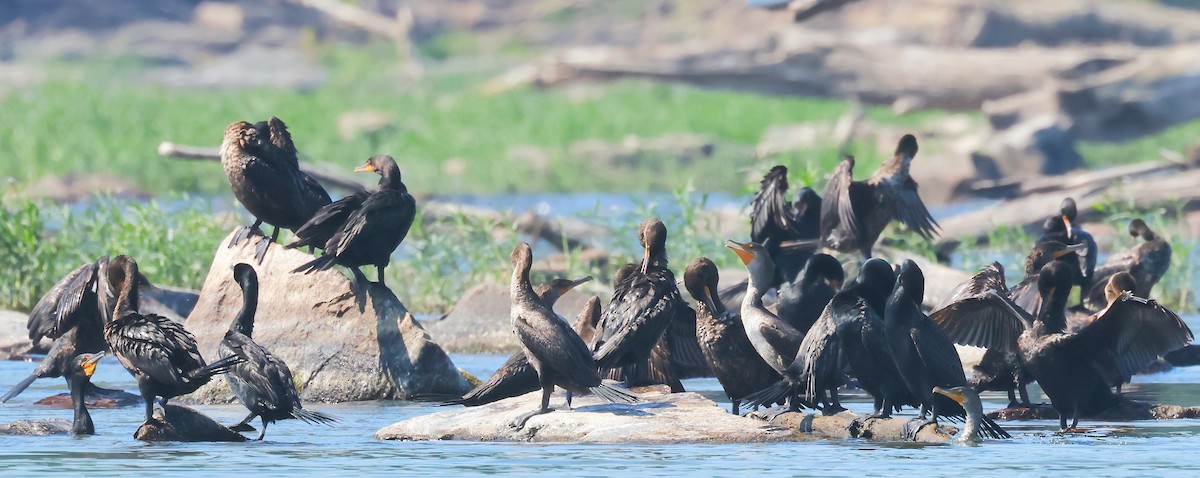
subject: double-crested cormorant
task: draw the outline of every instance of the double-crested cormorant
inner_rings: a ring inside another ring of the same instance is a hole
[[[245,419],[230,428],[239,431],[245,430],[250,421],[257,417],[261,419],[262,427],[257,440],[263,440],[268,423],[287,419],[299,419],[312,424],[337,422],[334,418],[324,414],[304,409],[295,387],[292,374],[286,363],[251,339],[258,302],[258,279],[253,267],[244,263],[238,263],[233,269],[235,279],[243,291],[243,307],[231,324],[217,351],[223,360],[234,356],[240,359],[225,376],[236,397],[251,412]]]
[[[1074,266],[1060,261],[1052,261],[1043,268],[1038,278],[1038,286],[1045,300],[1035,317],[1018,308],[997,303],[999,310],[992,313],[962,314],[947,322],[945,330],[961,343],[985,347],[1018,351],[1022,361],[1032,372],[1060,416],[1060,428],[1068,431],[1067,420],[1071,419],[1070,429],[1077,427],[1079,418],[1103,412],[1117,403],[1104,369],[1106,365],[1114,366],[1120,374],[1128,376],[1139,371],[1162,354],[1183,346],[1193,338],[1190,330],[1176,314],[1152,301],[1123,292],[1076,333],[1066,332],[1065,308],[1076,273]]]
[[[966,417],[964,427],[952,438],[956,443],[976,443],[980,441],[980,430],[983,424],[984,415],[980,398],[977,392],[970,387],[960,386],[951,388],[934,387],[933,392],[947,397],[959,404],[965,411]]]
[[[643,363],[650,357],[652,349],[658,344],[675,317],[680,306],[684,305],[672,272],[668,269],[666,247],[667,231],[662,222],[655,218],[644,220],[639,229],[639,238],[644,250],[644,256],[639,268],[617,283],[613,296],[603,313],[597,336],[592,348],[596,363],[602,369],[613,369]]]
[[[463,405],[469,407],[482,405],[508,398],[522,395],[537,390],[539,386],[538,377],[523,351],[518,351],[510,356],[489,379],[459,398],[443,402],[442,405]],[[568,291],[581,284],[592,280],[591,275],[582,279],[574,280],[555,278],[538,285],[534,292],[551,312],[557,300]],[[586,343],[595,332],[593,319],[599,320],[599,298],[592,297],[581,311],[573,328]]]
[[[1098,247],[1092,235],[1080,227],[1076,221],[1077,217],[1077,206],[1074,199],[1067,197],[1060,203],[1060,215],[1048,218],[1044,224],[1043,233],[1037,242],[1054,241],[1069,245],[1080,245],[1084,247],[1079,253],[1078,273],[1075,277],[1076,284],[1080,286],[1083,293],[1089,291],[1092,283],[1096,266],[1098,253]],[[1082,307],[1085,298],[1081,293],[1080,307]]]
[[[1066,261],[1076,265],[1077,269],[1081,254],[1085,252],[1086,245],[1081,243],[1069,245],[1058,241],[1046,241],[1037,243],[1026,257],[1024,264],[1025,278],[1010,290],[1008,296],[1020,307],[1030,313],[1035,313],[1041,308],[1042,298],[1037,285],[1040,272],[1045,265],[1052,261]]]
[[[892,294],[888,299],[884,316],[884,331],[889,351],[900,375],[912,395],[920,405],[920,417],[905,426],[905,434],[913,437],[920,428],[928,424],[936,424],[938,417],[965,417],[965,412],[960,404],[946,397],[933,392],[934,387],[950,388],[967,385],[960,359],[952,341],[943,330],[921,311],[920,305],[924,295],[924,277],[918,266],[911,260],[906,260],[900,267]],[[991,420],[984,418],[982,425],[983,432],[991,438],[1009,438],[1008,434]]]
[[[811,256],[798,276],[791,282],[779,287],[776,301],[774,305],[776,315],[790,324],[802,333],[807,333],[844,281],[845,274],[840,262],[827,254],[818,253]]]
[[[107,349],[103,333],[103,328],[111,311],[111,297],[106,278],[108,258],[102,257],[96,261],[85,264],[65,276],[46,293],[32,309],[28,320],[29,336],[35,344],[44,336],[53,339],[50,350],[30,375],[22,380],[0,398],[0,403],[7,402],[21,393],[38,378],[65,377],[77,355],[85,353],[98,353]],[[95,386],[87,382],[88,392],[96,390]],[[143,278],[139,277],[140,282],[148,284]]]
[[[354,172],[374,172],[380,175],[379,189],[363,199],[357,208],[348,208],[349,204],[340,201],[315,212],[312,223],[306,224],[296,232],[301,241],[288,246],[313,245],[331,230],[328,226],[333,218],[346,216],[325,242],[322,256],[297,268],[295,272],[309,272],[317,270],[326,270],[337,264],[349,267],[360,287],[368,281],[359,268],[365,265],[374,265],[377,269],[379,284],[384,285],[384,269],[390,261],[391,255],[407,235],[416,214],[416,202],[401,179],[401,173],[392,156],[376,154]]]
[[[298,172],[301,184],[301,195],[309,209],[314,211],[331,203],[331,197],[327,192],[312,175],[303,170],[299,169],[298,152],[286,125],[278,118],[273,116],[266,121],[255,124],[261,135],[265,134],[282,155],[283,159],[288,162],[289,166],[295,167]]]
[[[328,195],[315,181],[300,171],[286,127],[277,118],[273,118],[279,131],[274,131],[270,121],[262,128],[244,121],[232,122],[226,129],[220,152],[223,167],[235,196],[256,219],[254,225],[241,229],[230,241],[231,248],[253,233],[261,234],[259,227],[264,221],[275,228],[269,241],[265,235],[259,240],[255,256],[260,263],[264,258],[268,245],[278,239],[279,227],[295,230],[304,224],[319,208],[330,203]],[[275,143],[273,139],[290,148],[291,153]]]
[[[789,367],[793,362],[804,338],[804,334],[768,310],[763,306],[762,297],[771,278],[774,274],[774,267],[766,250],[762,245],[754,243],[740,243],[731,240],[727,246],[734,251],[746,266],[749,274],[747,292],[740,308],[742,323],[748,339],[759,356],[782,378],[789,379]],[[773,403],[781,398],[787,398],[787,411],[795,411],[800,408],[799,387],[786,387],[786,397],[779,397],[775,393],[769,396],[756,394],[747,398],[755,406]],[[793,379],[787,384],[796,383]]]
[[[916,138],[910,134],[902,137],[897,146],[894,157],[886,162],[866,181],[853,181],[854,158],[848,156],[840,164],[831,177],[824,191],[821,218],[821,237],[825,246],[841,252],[859,251],[866,258],[871,257],[873,246],[882,232],[891,221],[898,219],[911,230],[929,240],[934,236],[938,226],[919,196],[917,183],[909,175],[910,165],[918,150]]]
[[[95,435],[95,428],[91,417],[86,406],[85,394],[90,384],[90,378],[94,373],[97,363],[105,355],[104,351],[93,354],[84,353],[72,358],[65,374],[69,385],[74,413],[74,417],[71,430],[72,435]]]
[[[1137,286],[1132,291],[1135,297],[1149,298],[1151,290],[1169,269],[1172,253],[1170,243],[1150,229],[1142,219],[1133,219],[1127,228],[1131,237],[1141,237],[1145,241],[1126,251],[1108,256],[1104,263],[1096,267],[1092,283],[1086,299],[1095,307],[1102,308],[1108,304],[1105,291],[1110,277],[1120,272],[1129,272]]]
[[[638,401],[637,397],[625,391],[603,383],[588,345],[536,295],[530,282],[529,274],[532,263],[532,252],[529,244],[521,243],[512,251],[511,260],[513,270],[510,287],[511,307],[510,316],[513,329],[529,362],[537,373],[543,393],[539,409],[519,417],[511,424],[515,428],[522,428],[531,417],[551,412],[548,401],[556,385],[567,390],[568,394],[592,392],[609,403],[632,403]]]
[[[110,287],[118,291],[112,320],[104,326],[104,337],[111,351],[135,378],[144,401],[146,423],[154,422],[153,407],[155,397],[160,397],[164,406],[168,399],[193,392],[219,374],[228,372],[233,365],[241,362],[240,357],[228,357],[207,365],[198,351],[195,337],[181,325],[164,317],[152,314],[145,315],[138,313],[139,301],[135,278],[138,277],[138,267],[133,259],[123,255],[115,258],[110,264],[108,276]]]
[[[772,168],[763,178],[751,204],[751,242],[765,245],[776,267],[776,276],[772,283],[775,287],[794,280],[816,248],[783,250],[778,246],[787,241],[815,239],[819,237],[820,197],[809,188],[803,188],[796,202],[789,202],[786,197],[788,189],[787,168],[781,164]]]
[[[740,415],[740,404],[742,399],[770,385],[778,379],[778,375],[757,353],[747,337],[739,315],[727,311],[715,296],[719,279],[717,267],[710,259],[701,257],[693,260],[684,273],[684,286],[697,302],[696,307],[697,337],[699,345],[709,366],[731,402],[731,413]]]

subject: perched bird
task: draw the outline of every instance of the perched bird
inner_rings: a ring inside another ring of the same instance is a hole
[[[1096,267],[1098,252],[1098,247],[1092,235],[1080,227],[1076,221],[1078,212],[1076,202],[1070,197],[1064,199],[1060,205],[1060,214],[1047,219],[1043,228],[1043,234],[1037,241],[1038,243],[1050,241],[1058,242],[1071,246],[1081,245],[1084,249],[1078,253],[1080,260],[1078,264],[1079,272],[1075,277],[1076,285],[1081,286],[1081,290],[1084,294],[1090,289]],[[1079,307],[1083,307],[1084,298],[1082,293]]]
[[[144,401],[146,423],[154,422],[153,412],[154,398],[159,396],[163,405],[171,398],[193,392],[219,374],[228,372],[231,367],[241,362],[240,357],[228,357],[208,365],[198,352],[195,337],[180,324],[158,315],[138,313],[139,296],[135,278],[139,275],[137,264],[132,258],[122,255],[113,259],[109,266],[108,279],[110,287],[118,291],[112,320],[104,327],[104,337],[111,351],[135,378]]]
[[[1077,428],[1079,418],[1098,414],[1117,404],[1105,374],[1104,365],[1114,366],[1121,375],[1132,375],[1163,354],[1182,347],[1192,339],[1191,331],[1177,315],[1153,301],[1136,297],[1126,291],[1114,296],[1108,307],[1099,313],[1074,334],[1066,330],[1065,308],[1077,272],[1073,265],[1059,261],[1050,261],[1038,276],[1038,286],[1044,299],[1038,313],[1032,316],[1020,308],[999,302],[995,312],[957,315],[945,324],[945,330],[959,342],[984,347],[1018,351],[1022,362],[1033,374],[1060,416],[1060,428],[1065,431]]]
[[[392,156],[376,154],[354,172],[374,172],[380,175],[379,189],[363,199],[356,209],[346,210],[348,204],[341,201],[327,206],[314,214],[312,223],[303,225],[297,233],[300,240],[288,246],[312,245],[330,230],[327,226],[333,217],[346,217],[325,243],[323,255],[297,268],[293,272],[309,272],[329,269],[336,264],[348,267],[354,275],[356,283],[361,287],[368,282],[359,267],[373,264],[377,269],[378,284],[384,285],[384,268],[389,264],[392,253],[406,237],[416,214],[416,202],[401,179],[401,173]]]
[[[1105,291],[1109,278],[1120,272],[1129,272],[1137,286],[1131,291],[1135,297],[1149,298],[1153,287],[1169,270],[1172,252],[1170,243],[1150,229],[1142,219],[1134,219],[1130,222],[1128,230],[1131,237],[1142,237],[1143,242],[1129,250],[1108,256],[1104,263],[1096,267],[1091,287],[1087,292],[1087,301],[1097,308],[1102,308],[1108,305]]]
[[[1036,313],[1041,307],[1042,297],[1037,286],[1039,274],[1045,265],[1052,261],[1064,261],[1074,264],[1078,264],[1081,254],[1085,252],[1086,244],[1067,244],[1056,241],[1045,241],[1037,243],[1026,257],[1024,264],[1024,271],[1025,277],[1009,291],[1008,296],[1020,307],[1030,313]]]
[[[287,419],[299,419],[311,424],[336,422],[336,419],[322,413],[304,409],[295,387],[292,374],[286,363],[251,339],[258,302],[258,277],[252,266],[240,262],[233,267],[234,276],[243,293],[243,305],[217,349],[221,359],[237,358],[239,363],[234,364],[225,377],[236,397],[251,412],[246,418],[230,428],[236,431],[247,431],[249,422],[256,417],[260,418],[262,426],[257,440],[263,440],[268,424]]]
[[[776,276],[772,283],[774,287],[795,279],[816,248],[783,251],[779,245],[787,241],[814,239],[819,237],[821,198],[809,188],[803,188],[796,202],[787,202],[786,195],[789,189],[786,166],[779,165],[772,168],[763,178],[751,204],[751,241],[766,246],[776,267]]]
[[[98,353],[107,350],[103,332],[104,325],[111,314],[112,295],[108,287],[106,277],[109,259],[101,256],[97,261],[84,264],[65,276],[46,293],[32,309],[27,323],[31,340],[36,344],[42,337],[53,338],[50,350],[30,375],[19,382],[0,399],[0,403],[5,403],[18,395],[39,378],[65,377],[71,382],[67,372],[78,355],[86,353]],[[85,393],[106,392],[87,382]],[[139,276],[138,280],[144,287],[150,284],[143,277]]]
[[[508,398],[522,395],[540,389],[538,377],[523,351],[518,351],[510,356],[490,378],[459,398],[446,401],[442,405],[462,405],[470,407],[483,405]],[[565,293],[581,284],[592,280],[591,275],[581,279],[574,280],[555,278],[540,284],[534,291],[546,307],[552,311],[558,299]],[[581,311],[573,328],[586,343],[595,332],[595,325],[599,318],[599,298],[593,297]]]
[[[981,441],[980,432],[984,422],[984,415],[980,398],[977,392],[970,387],[960,386],[947,389],[940,387],[934,387],[933,392],[949,398],[957,403],[965,410],[966,418],[964,426],[952,439],[957,443],[976,443]]]
[[[834,172],[824,191],[821,215],[821,237],[825,246],[841,252],[859,251],[865,258],[871,257],[873,246],[882,232],[892,220],[898,219],[910,229],[928,240],[935,235],[938,226],[919,196],[917,183],[909,175],[910,165],[918,150],[916,138],[911,135],[904,135],[899,142],[893,158],[887,161],[866,181],[853,181],[854,158],[847,156]]]
[[[252,226],[242,228],[231,239],[229,246],[233,247],[252,234],[264,236],[258,242],[255,257],[261,264],[269,244],[278,240],[279,228],[296,230],[312,217],[317,210],[330,202],[328,194],[310,177],[300,171],[291,146],[291,153],[273,143],[270,120],[264,129],[244,121],[237,121],[228,126],[220,149],[221,161],[235,197],[257,220]],[[280,144],[291,145],[290,135],[286,133],[286,128],[276,117],[277,125],[286,139],[279,138]],[[269,241],[259,228],[264,221],[275,227]]]
[[[709,366],[731,402],[731,413],[740,415],[740,406],[742,399],[757,391],[761,390],[778,380],[778,375],[757,353],[747,337],[739,315],[726,310],[721,302],[715,299],[719,277],[715,264],[707,258],[694,259],[688,266],[684,274],[684,286],[696,301],[696,316],[698,344]]]
[[[906,436],[913,436],[925,425],[937,423],[938,417],[965,417],[965,412],[961,405],[945,396],[933,393],[934,387],[952,388],[966,385],[962,364],[952,341],[943,330],[921,311],[920,305],[924,294],[924,275],[912,260],[906,260],[900,267],[892,294],[888,299],[884,316],[884,330],[889,352],[903,381],[920,406],[920,416],[904,426]],[[983,433],[992,438],[1009,438],[1008,434],[991,420],[984,417],[982,425]]]
[[[766,290],[766,285],[774,274],[774,267],[767,251],[762,245],[754,243],[740,243],[731,240],[727,246],[736,253],[746,267],[749,275],[747,292],[740,309],[742,322],[747,337],[760,358],[777,373],[777,377],[785,379],[787,384],[799,383],[788,373],[804,338],[804,334],[768,310],[763,306],[762,297]],[[782,398],[775,394],[754,394],[746,398],[754,407],[775,402],[784,397],[787,402],[786,411],[796,411],[803,405],[812,408],[812,404],[807,402],[801,403],[799,387],[787,386]]]
[[[660,220],[652,218],[644,221],[639,228],[639,238],[644,250],[644,256],[638,270],[632,271],[617,284],[611,300],[603,312],[599,329],[592,348],[596,363],[602,369],[614,369],[645,362],[670,326],[683,302],[672,272],[668,269],[666,248],[667,230]]]
[[[104,351],[96,353],[83,353],[72,358],[65,374],[68,381],[74,414],[71,431],[71,435],[95,435],[95,427],[86,405],[85,395],[98,362],[105,355]]]
[[[553,411],[549,406],[549,399],[556,385],[568,391],[568,407],[571,393],[585,393],[590,391],[609,403],[634,403],[639,399],[630,393],[603,383],[599,374],[591,352],[581,338],[549,308],[545,306],[535,293],[530,282],[529,274],[532,263],[532,252],[528,244],[520,243],[514,250],[511,256],[513,270],[510,288],[511,307],[510,316],[514,331],[529,362],[536,372],[543,392],[539,409],[522,415],[512,422],[512,427],[521,429],[531,417]]]
[[[807,333],[844,281],[845,274],[840,262],[827,254],[818,253],[811,256],[798,276],[791,282],[779,287],[774,311],[779,318],[786,321],[802,333]]]
[[[279,118],[273,116],[266,121],[257,123],[255,127],[260,135],[264,135],[269,138],[270,143],[276,147],[288,163],[299,171],[301,190],[301,195],[309,209],[314,211],[331,203],[331,198],[329,194],[311,174],[299,168],[298,153],[287,127]]]

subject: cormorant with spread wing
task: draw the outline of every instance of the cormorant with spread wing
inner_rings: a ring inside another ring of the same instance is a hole
[[[1137,285],[1132,294],[1137,297],[1148,298],[1153,287],[1169,271],[1172,252],[1170,243],[1150,229],[1141,218],[1131,220],[1128,229],[1130,236],[1143,238],[1143,242],[1126,251],[1108,256],[1104,263],[1096,267],[1091,287],[1087,292],[1087,299],[1094,307],[1103,308],[1108,304],[1105,292],[1110,277],[1120,272],[1129,272]]]
[[[819,238],[821,198],[809,188],[803,188],[794,203],[787,200],[786,195],[789,187],[786,166],[779,165],[772,168],[764,177],[751,203],[751,242],[765,245],[776,267],[776,276],[773,282],[775,287],[795,279],[815,249],[782,250],[779,245],[787,241]]]

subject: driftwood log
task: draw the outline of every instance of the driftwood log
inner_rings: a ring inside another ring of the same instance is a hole
[[[887,441],[903,441],[903,426],[913,417],[896,417],[885,419],[869,419],[860,425],[853,422],[862,416],[846,410],[834,415],[825,415],[818,413],[787,412],[775,416],[772,410],[750,413],[751,417],[765,420],[770,417],[769,424],[818,437],[831,439],[844,438],[860,438]],[[947,441],[958,431],[957,427],[939,424],[937,427],[927,426],[919,430],[912,441],[926,443],[939,443]]]

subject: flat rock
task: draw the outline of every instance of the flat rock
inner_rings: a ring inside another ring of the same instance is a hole
[[[29,351],[33,345],[28,336],[26,326],[28,315],[21,312],[0,310],[0,360],[7,360],[21,356]]]
[[[1174,419],[1193,419],[1200,418],[1200,407],[1188,407],[1166,404],[1154,404],[1121,398],[1119,404],[1099,415],[1083,418],[1093,418],[1116,421],[1128,421]],[[986,414],[995,420],[1057,420],[1060,414],[1049,404],[1044,403],[1026,407],[1016,407],[997,410]]]
[[[247,440],[244,436],[218,423],[205,415],[190,408],[181,406],[169,404],[162,408],[156,408],[154,414],[157,422],[146,423],[140,426],[134,435],[134,439],[151,442],[170,441],[193,442],[241,442]]]
[[[439,343],[448,351],[456,353],[481,353],[504,354],[520,350],[520,344],[512,330],[509,313],[511,304],[507,284],[481,284],[470,288],[443,319],[425,324],[430,333],[438,338]],[[557,301],[555,309],[559,314],[573,319],[592,296],[572,289]]]
[[[19,420],[4,424],[0,424],[0,435],[44,436],[69,434],[73,423],[67,419],[55,419],[25,420]]]
[[[575,397],[573,411],[559,410],[549,414],[532,417],[521,431],[509,427],[515,418],[538,407],[541,395],[540,391],[478,407],[457,408],[408,419],[383,428],[376,433],[375,438],[390,440],[453,440],[575,443],[738,443],[798,440],[804,438],[754,419],[730,414],[715,403],[696,393],[665,394],[665,387],[642,387],[634,390],[646,401],[636,404],[605,404],[592,395]],[[552,405],[562,407],[564,394],[558,391],[552,399]]]
[[[202,355],[211,361],[218,357],[217,347],[242,305],[241,290],[233,280],[231,267],[240,262],[254,265],[260,281],[259,303],[253,336],[254,340],[284,360],[291,369],[302,400],[332,402],[407,398],[414,395],[461,395],[471,388],[446,354],[430,337],[390,290],[377,284],[371,284],[362,297],[356,297],[346,276],[337,270],[319,271],[309,274],[290,272],[313,258],[310,254],[276,245],[270,247],[261,266],[253,261],[254,245],[245,240],[240,247],[228,248],[228,237],[220,244],[195,308],[186,320],[187,329],[195,335]],[[201,403],[229,403],[233,396],[225,380],[219,377],[184,400]]]

